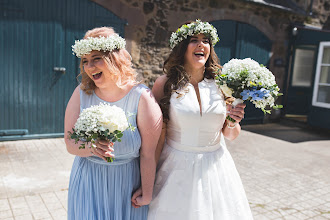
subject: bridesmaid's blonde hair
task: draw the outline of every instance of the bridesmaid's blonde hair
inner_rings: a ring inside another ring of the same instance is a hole
[[[108,67],[111,73],[112,78],[116,83],[120,87],[125,85],[128,83],[136,83],[137,72],[133,69],[131,60],[132,60],[131,56],[126,49],[117,49],[110,52],[103,52],[104,54],[103,58],[107,64]],[[80,76],[82,77],[81,82],[80,88],[88,94],[91,94],[96,87],[94,81],[88,76],[84,70],[82,60],[80,62]],[[98,27],[100,28],[95,28],[91,30],[87,31],[83,39],[87,39],[89,37],[97,38],[110,36],[117,33],[110,27]]]

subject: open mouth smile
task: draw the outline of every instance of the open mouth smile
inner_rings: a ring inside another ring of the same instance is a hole
[[[204,57],[205,56],[204,52],[195,52],[194,55],[198,57]]]
[[[95,79],[96,80],[100,78],[102,74],[102,72],[100,72],[92,74],[94,80]]]

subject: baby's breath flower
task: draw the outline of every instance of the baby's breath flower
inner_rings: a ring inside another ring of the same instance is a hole
[[[190,36],[193,36],[199,34],[203,34],[209,36],[211,40],[212,45],[214,46],[219,40],[216,28],[213,27],[210,23],[206,22],[202,22],[201,20],[197,19],[196,21],[191,23],[182,25],[181,27],[177,29],[177,31],[172,33],[171,36],[170,41],[170,45],[171,49],[172,49],[183,40],[188,38],[186,37]]]
[[[87,54],[89,54],[94,50],[101,51],[105,52],[110,51],[110,52],[116,49],[121,49],[125,48],[126,44],[126,43],[125,39],[121,37],[117,34],[114,34],[106,37],[102,36],[98,37],[88,37],[87,39],[77,40],[76,40],[74,45],[72,47],[73,54],[77,54],[75,55],[80,58],[81,57]]]
[[[228,87],[232,92],[232,96],[237,99],[250,100],[254,104],[256,108],[260,108],[266,113],[270,113],[270,111],[264,109],[268,106],[275,108],[279,108],[283,107],[279,105],[275,105],[276,98],[282,94],[278,92],[279,89],[276,83],[274,75],[267,68],[255,61],[250,58],[244,59],[232,59],[224,65],[221,71],[221,75],[218,74],[216,77],[216,81],[220,89],[224,92],[226,96],[229,96],[230,92],[228,94]]]
[[[80,114],[78,119],[75,125],[75,130],[79,133],[82,131],[89,133],[91,135],[99,130],[104,131],[108,129],[110,133],[114,132],[115,130],[122,131],[126,130],[128,128],[128,124],[126,116],[124,111],[120,108],[114,105],[112,106],[108,104],[104,103],[100,103],[99,105],[92,106],[83,110]]]
[[[76,122],[72,132],[68,130],[69,138],[73,139],[77,144],[79,140],[83,142],[79,148],[85,148],[86,144],[90,142],[95,143],[97,139],[100,139],[110,141],[112,144],[117,141],[120,142],[124,132],[128,127],[134,132],[134,127],[128,123],[126,115],[124,111],[120,108],[116,106],[105,103],[100,103],[99,105],[95,105],[85,109],[80,113],[79,117]],[[107,162],[112,162],[113,158],[107,157]]]

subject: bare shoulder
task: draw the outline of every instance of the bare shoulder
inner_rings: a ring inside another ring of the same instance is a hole
[[[164,86],[168,79],[169,78],[165,75],[161,75],[163,76],[158,77],[155,82],[152,89],[152,93],[153,93],[157,101],[159,102],[160,100],[164,95]]]
[[[74,91],[67,105],[65,113],[65,122],[64,120],[65,131],[71,131],[72,127],[73,128],[76,121],[79,116],[80,110],[80,93],[79,84]]]
[[[156,85],[156,87],[161,87],[163,88],[165,84],[168,79],[169,78],[165,75],[161,75],[163,76],[158,77],[155,82],[154,85],[153,89]]]
[[[140,97],[138,108],[137,121],[139,127],[142,128],[144,124],[145,125],[150,123],[154,123],[154,121],[159,119],[161,116],[161,111],[159,106],[153,94],[149,88],[143,91]]]
[[[75,89],[67,105],[67,107],[66,111],[72,111],[72,109],[75,109],[80,106],[80,86],[78,85]]]
[[[75,89],[72,95],[72,96],[76,96],[80,97],[80,85],[78,85]]]
[[[67,105],[67,108],[72,106],[73,104],[73,106],[80,105],[80,86],[78,85],[73,92],[71,96]]]
[[[139,104],[143,104],[141,105],[147,104],[151,102],[154,103],[152,102],[156,102],[155,97],[152,92],[150,88],[146,88],[146,89],[142,91],[140,98]]]

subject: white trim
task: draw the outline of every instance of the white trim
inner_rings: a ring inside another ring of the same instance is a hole
[[[330,103],[318,102],[317,101],[317,95],[319,87],[319,85],[324,85],[329,86],[325,83],[319,83],[320,78],[321,68],[323,66],[330,66],[330,64],[322,64],[323,54],[324,48],[325,46],[329,46],[330,48],[330,41],[326,42],[320,42],[318,55],[316,71],[315,79],[314,84],[313,94],[312,105],[315,106],[319,107],[328,108],[330,109]],[[330,84],[329,85],[330,87]]]
[[[319,85],[324,86],[330,86],[330,83],[319,83]]]

